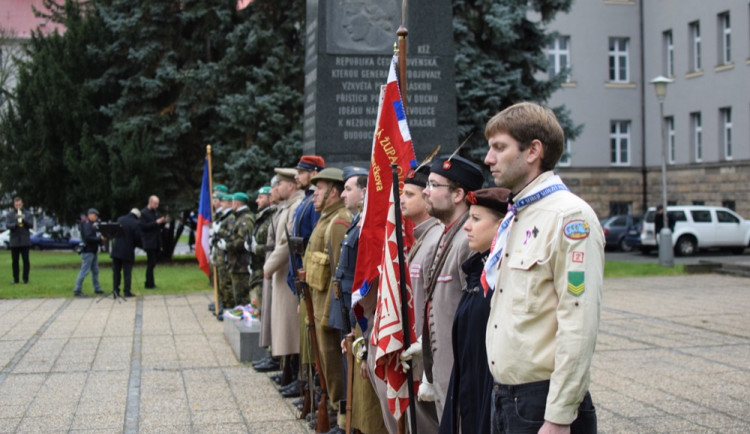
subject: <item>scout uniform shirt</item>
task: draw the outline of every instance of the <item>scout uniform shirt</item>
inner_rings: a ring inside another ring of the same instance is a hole
[[[589,386],[589,369],[597,335],[603,282],[604,250],[603,232],[596,215],[587,203],[568,191],[558,191],[520,209],[512,224],[502,256],[487,326],[486,343],[489,368],[495,380],[504,385],[515,385],[551,379],[544,420],[560,424],[569,424],[575,420],[577,410]],[[519,198],[554,174],[550,171],[542,174],[515,197]]]

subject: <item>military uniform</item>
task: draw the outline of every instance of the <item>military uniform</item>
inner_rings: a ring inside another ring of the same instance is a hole
[[[589,369],[595,346],[601,306],[604,262],[604,246],[603,233],[596,214],[586,202],[568,191],[557,191],[519,209],[508,233],[494,290],[486,333],[486,343],[489,368],[495,380],[505,386],[522,387],[528,383],[547,383],[548,393],[541,401],[538,414],[533,415],[535,421],[547,421],[567,425],[583,414],[594,414],[592,406],[583,410],[579,407],[591,402],[588,392],[590,377]],[[562,183],[550,170],[542,174],[515,196],[517,204],[522,202],[525,196],[548,183]]]
[[[275,235],[275,247],[266,259],[264,266],[264,273],[272,276],[271,336],[272,356],[284,356],[298,353],[300,349],[299,330],[297,315],[298,300],[294,293],[287,283],[287,278],[289,263],[289,248],[286,235],[291,219],[291,214],[293,210],[302,200],[304,193],[298,190],[290,198],[279,203],[277,209],[277,223],[274,231]]]
[[[252,264],[253,274],[251,278],[251,291],[255,286],[259,275],[261,286],[261,332],[259,338],[259,346],[263,347],[267,347],[271,345],[271,319],[272,297],[272,279],[265,279],[263,270],[266,260],[274,250],[275,242],[276,227],[278,222],[278,209],[275,204],[261,211],[256,218],[255,235],[258,246],[255,252],[262,251],[262,262],[257,262],[256,257],[253,255]],[[265,236],[261,235],[265,231]]]
[[[234,307],[234,303],[231,285],[231,276],[227,264],[226,252],[218,247],[219,240],[223,239],[227,236],[229,228],[233,225],[233,218],[234,211],[230,208],[226,208],[217,220],[216,225],[216,231],[213,238],[214,246],[212,253],[213,263],[216,268],[217,274],[217,289],[219,301],[224,308]]]
[[[276,206],[269,206],[258,212],[255,217],[254,229],[251,235],[247,238],[252,248],[252,240],[255,239],[255,250],[251,253],[250,268],[251,272],[250,281],[250,286],[251,300],[258,300],[260,308],[262,301],[263,271],[263,266],[267,253],[266,248],[269,229],[273,221],[273,216],[276,210]]]
[[[251,236],[254,229],[255,216],[246,204],[235,210],[234,217],[234,222],[226,240],[226,248],[231,279],[233,297],[235,305],[247,305],[250,301],[250,277],[248,267],[250,264],[250,254],[245,248],[244,244],[246,239]],[[242,204],[247,202],[247,195],[243,193],[236,193],[233,200],[240,200]]]

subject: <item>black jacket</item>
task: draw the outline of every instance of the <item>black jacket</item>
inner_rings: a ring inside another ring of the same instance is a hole
[[[142,244],[142,248],[146,250],[161,249],[161,230],[163,225],[156,223],[156,220],[161,217],[161,216],[157,210],[152,210],[147,207],[141,210],[141,217],[140,224]]]
[[[33,225],[33,221],[31,213],[28,210],[22,209],[22,225],[18,226],[18,217],[17,210],[13,209],[6,214],[6,225],[10,232],[9,247],[28,247],[31,245],[30,238],[30,230]]]
[[[97,253],[99,249],[101,243],[101,239],[96,227],[87,219],[81,223],[81,237],[82,241],[85,245],[81,252],[90,253]]]
[[[123,235],[115,239],[110,256],[123,261],[134,262],[135,258],[134,249],[139,244],[140,238],[139,220],[132,212],[118,218],[117,223],[122,227]]]

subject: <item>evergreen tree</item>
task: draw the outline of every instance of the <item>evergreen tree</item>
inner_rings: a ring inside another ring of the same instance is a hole
[[[539,73],[547,70],[548,64],[545,49],[552,35],[545,32],[545,25],[551,21],[557,12],[568,12],[573,0],[455,0],[453,4],[454,20],[455,60],[459,139],[473,134],[467,147],[474,158],[481,160],[486,152],[486,142],[484,136],[484,126],[493,115],[512,104],[522,101],[546,102],[554,91],[559,88],[564,79],[563,74],[546,80],[540,79]],[[568,137],[573,138],[580,133],[581,127],[574,126],[565,107],[556,107],[555,111]],[[531,16],[538,18],[532,21]]]

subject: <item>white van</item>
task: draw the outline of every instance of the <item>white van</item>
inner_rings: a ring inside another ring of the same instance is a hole
[[[675,254],[685,256],[694,254],[698,249],[720,248],[727,249],[736,254],[742,254],[750,244],[750,220],[746,220],[728,208],[713,206],[667,206],[669,222],[675,222],[672,241]],[[657,208],[651,207],[644,216],[641,234],[641,251],[645,253],[657,248],[657,244],[654,221]]]

